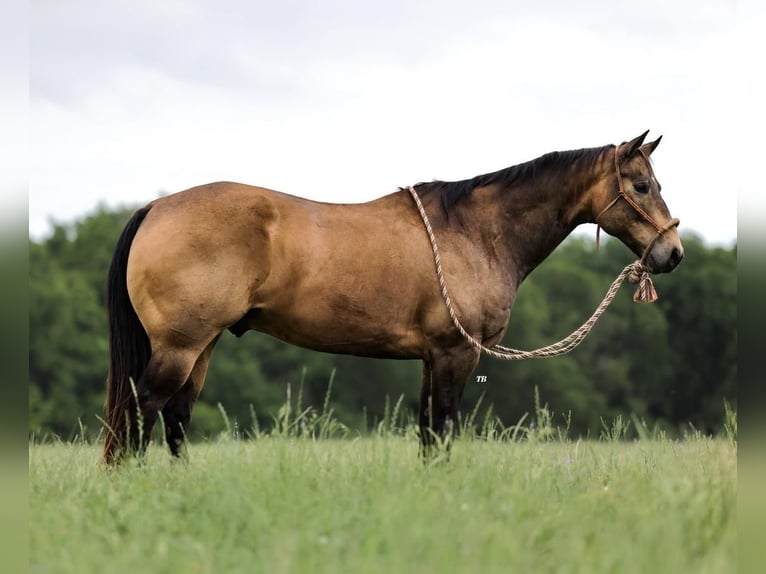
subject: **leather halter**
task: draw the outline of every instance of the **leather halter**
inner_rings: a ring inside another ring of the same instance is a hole
[[[647,245],[641,257],[640,262],[643,265],[652,249],[658,240],[669,230],[679,225],[680,221],[678,218],[671,218],[662,225],[658,224],[637,202],[626,193],[619,165],[618,152],[618,147],[615,145],[614,156],[614,163],[618,187],[618,195],[600,212],[596,218],[597,231],[596,232],[596,247],[599,248],[600,228],[599,220],[607,210],[609,210],[619,199],[623,198],[642,218],[653,226],[658,232],[651,241]],[[649,164],[649,159],[644,151],[639,148],[639,152]]]

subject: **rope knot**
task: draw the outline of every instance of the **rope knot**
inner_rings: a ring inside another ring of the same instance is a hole
[[[638,287],[633,296],[633,301],[642,301],[652,303],[657,300],[658,296],[648,271],[641,261],[637,261],[630,265],[630,270],[628,276],[629,283],[638,283]]]

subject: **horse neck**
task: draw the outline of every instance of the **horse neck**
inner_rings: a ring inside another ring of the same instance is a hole
[[[583,169],[558,170],[547,173],[543,172],[523,183],[507,186],[504,190],[501,185],[496,191],[497,197],[501,204],[500,232],[505,240],[509,265],[513,266],[512,272],[518,284],[562,243],[578,225],[592,220],[591,195],[603,169],[600,160],[596,165]]]

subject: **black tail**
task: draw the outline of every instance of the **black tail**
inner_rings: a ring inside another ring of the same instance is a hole
[[[107,304],[109,336],[109,363],[107,383],[106,414],[106,422],[108,426],[105,433],[104,460],[108,463],[115,463],[127,449],[128,425],[128,412],[134,404],[131,379],[136,383],[144,370],[150,358],[151,350],[148,337],[130,301],[127,288],[127,262],[133,240],[140,226],[151,207],[147,206],[140,209],[131,217],[117,242],[108,274],[107,285]]]

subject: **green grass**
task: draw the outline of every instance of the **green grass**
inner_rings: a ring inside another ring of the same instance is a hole
[[[144,466],[131,462],[112,472],[98,466],[99,447],[82,442],[29,444],[30,558],[32,573],[142,572],[440,572],[607,572],[696,573],[736,572],[736,438],[709,439],[693,433],[681,441],[646,439],[630,442],[619,441],[613,426],[597,441],[544,440],[534,433],[515,440],[483,440],[469,436],[455,442],[450,460],[425,465],[417,458],[417,442],[411,433],[379,433],[370,437],[342,440],[268,436],[254,440],[220,439],[190,446],[188,462],[172,461],[160,446],[151,446]]]

